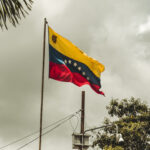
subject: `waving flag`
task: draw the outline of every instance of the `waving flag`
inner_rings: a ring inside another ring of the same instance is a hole
[[[81,86],[87,84],[96,92],[103,95],[105,94],[99,90],[101,88],[100,79],[100,75],[104,70],[104,65],[103,65],[96,60],[88,56],[68,40],[63,37],[57,33],[49,27],[49,74],[49,78],[55,79],[55,80],[67,82],[71,82],[80,87]]]

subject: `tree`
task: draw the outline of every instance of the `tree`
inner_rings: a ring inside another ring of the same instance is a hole
[[[93,147],[97,145],[102,149],[107,150],[150,150],[150,108],[144,103],[142,103],[140,99],[136,99],[132,97],[128,100],[123,98],[120,102],[118,99],[112,99],[109,105],[109,106],[106,107],[108,111],[108,114],[116,120],[114,121],[110,122],[110,119],[106,118],[104,122],[104,126],[103,130],[102,130],[97,133],[97,137],[95,141],[93,143]],[[123,140],[120,144],[118,137],[118,136],[122,135],[124,142]],[[118,133],[117,135],[117,131],[118,129]]]
[[[12,23],[13,26],[17,26],[15,25],[18,24],[20,19],[21,19],[21,16],[25,17],[26,13],[27,14],[29,13],[25,10],[24,6],[25,7],[29,10],[31,10],[31,4],[34,2],[31,0],[0,0],[0,26],[2,29],[4,25],[6,29],[8,29],[7,24],[7,18],[9,22]]]

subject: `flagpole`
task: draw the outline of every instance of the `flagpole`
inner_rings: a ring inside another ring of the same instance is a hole
[[[46,26],[47,22],[45,17],[44,20],[44,29],[43,44],[43,55],[42,70],[42,76],[41,91],[41,99],[40,114],[40,128],[39,143],[39,150],[41,150],[42,138],[42,128],[43,114],[43,104],[44,90],[44,76],[45,62],[45,46],[46,32]]]

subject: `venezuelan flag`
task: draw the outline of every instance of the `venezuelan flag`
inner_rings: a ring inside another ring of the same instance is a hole
[[[49,34],[49,78],[55,79],[55,80],[67,82],[71,82],[80,87],[81,86],[87,84],[96,92],[99,94],[105,95],[104,94],[103,92],[99,90],[101,88],[100,79],[100,75],[104,70],[104,65],[103,65],[96,60],[88,56],[68,40],[63,37],[57,33],[49,27],[48,26]]]

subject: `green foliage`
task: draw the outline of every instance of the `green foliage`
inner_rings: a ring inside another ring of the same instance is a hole
[[[94,142],[92,146],[99,145],[100,148],[108,150],[110,149],[115,150],[120,150],[116,148],[121,148],[125,150],[150,150],[150,143],[149,145],[150,139],[150,109],[146,104],[142,103],[140,99],[136,99],[132,97],[130,100],[124,99],[120,101],[117,99],[112,99],[109,105],[109,106],[106,107],[109,115],[116,118],[117,117],[118,119],[112,122],[107,118],[103,121],[105,126],[102,131],[104,131],[97,134],[97,138]],[[122,136],[124,140],[125,141],[120,143],[118,140],[117,129],[118,127],[118,134],[119,132]]]
[[[123,150],[125,149],[119,146],[117,146],[114,148],[111,146],[106,146],[105,145],[104,150]]]
[[[134,116],[134,117],[142,113],[143,115],[143,113],[147,113],[148,109],[149,108],[145,105],[147,104],[141,103],[140,99],[134,99],[132,96],[132,98],[128,100],[127,99],[123,99],[120,103],[118,99],[112,99],[109,106],[106,107],[108,111],[108,114],[112,116],[112,117],[115,116],[119,117],[128,116]]]
[[[12,23],[13,26],[17,26],[15,25],[18,24],[20,19],[21,19],[21,16],[26,17],[24,16],[28,13],[27,12],[24,8],[25,7],[29,10],[31,10],[31,4],[34,2],[31,0],[0,0],[0,26],[2,29],[4,25],[6,29],[8,29],[7,26],[7,18],[9,22]]]

